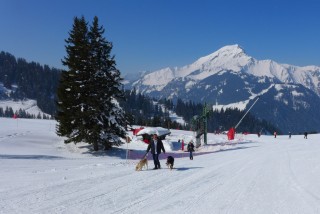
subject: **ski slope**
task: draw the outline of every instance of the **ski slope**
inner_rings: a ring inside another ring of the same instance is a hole
[[[63,139],[55,135],[55,121],[14,119],[0,118],[0,213],[6,214],[13,213],[164,213],[255,213],[320,213],[320,135],[309,135],[307,140],[300,135],[293,135],[290,140],[287,135],[275,137],[262,135],[259,139],[256,135],[236,135],[236,140],[227,143],[226,135],[208,134],[209,144],[195,152],[194,160],[189,160],[186,152],[179,151],[178,139],[182,139],[186,142],[193,138],[193,132],[173,130],[164,143],[167,153],[159,155],[165,159],[169,154],[175,157],[175,169],[171,171],[166,168],[164,159],[160,160],[163,169],[153,171],[153,162],[149,159],[149,169],[138,172],[134,170],[139,157],[143,155],[147,146],[134,137],[131,143],[125,144],[120,148],[109,151],[107,155],[102,152],[94,153],[87,144],[69,145],[63,144]]]

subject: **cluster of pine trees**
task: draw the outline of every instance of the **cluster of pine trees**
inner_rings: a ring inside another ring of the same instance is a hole
[[[209,132],[220,132],[228,130],[233,127],[238,123],[245,113],[245,112],[238,109],[227,108],[226,110],[209,110],[209,115],[207,123],[207,127]],[[164,99],[159,102],[164,104],[168,109],[174,111],[177,115],[182,116],[187,123],[189,123],[184,126],[179,128],[190,130],[193,124],[194,116],[199,116],[203,115],[204,104],[191,102],[193,101],[183,102],[180,98],[177,101],[175,106],[171,100]],[[256,133],[261,132],[268,133],[272,133],[276,131],[281,134],[281,130],[278,129],[270,123],[264,120],[260,120],[256,118],[249,112],[246,116],[242,121],[237,129],[237,132],[245,132]],[[211,109],[211,105],[207,105],[209,109]]]
[[[42,114],[39,112],[36,116],[35,114],[31,114],[25,111],[26,110],[19,109],[19,110],[14,112],[12,108],[13,107],[6,107],[4,110],[1,106],[0,108],[0,117],[4,117],[13,118],[15,116],[19,118],[36,119],[51,119],[51,117],[46,115],[47,114]]]
[[[56,91],[60,76],[61,70],[50,67],[46,65],[43,66],[38,63],[34,62],[29,63],[24,59],[20,58],[16,59],[13,55],[2,51],[0,54],[0,82],[2,82],[4,87],[12,91],[8,94],[4,93],[0,93],[0,99],[12,98],[17,100],[27,98],[37,100],[37,104],[41,110],[50,115],[54,115],[56,107],[55,108]]]
[[[130,91],[129,89],[124,92],[125,99],[120,101],[120,105],[126,113],[126,116],[130,125],[151,126],[156,127],[175,128],[183,129],[183,125],[171,120],[169,116],[169,110],[164,104],[149,97],[136,92],[135,90]]]
[[[133,90],[131,91],[127,90],[125,93],[125,100],[119,103],[125,111],[130,124],[145,126],[159,126],[171,129],[194,130],[194,120],[196,116],[200,116],[203,114],[204,104],[191,102],[193,101],[183,102],[180,98],[175,103],[169,99],[154,100],[153,98],[137,93]],[[217,133],[229,130],[230,128],[235,126],[243,116],[245,112],[238,109],[227,108],[226,110],[210,110],[207,123],[208,132]],[[260,120],[256,118],[249,112],[242,121],[237,129],[237,132],[245,132],[256,133],[261,132],[266,133],[272,133],[276,130],[279,134],[282,132],[265,120]],[[183,117],[186,123],[182,124],[175,122],[170,119],[169,111],[174,112],[179,116]],[[206,105],[210,109],[211,105]]]

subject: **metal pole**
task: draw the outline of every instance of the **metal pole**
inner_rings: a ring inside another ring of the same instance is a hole
[[[204,144],[207,145],[207,112],[208,114],[207,110],[207,106],[206,103],[205,103],[203,115],[204,130]]]
[[[127,146],[126,151],[126,164],[128,164],[128,155],[129,149],[128,151],[128,146],[131,140],[129,136],[126,136],[126,142]]]
[[[259,95],[258,98],[256,100],[248,110],[245,114],[240,120],[236,126],[235,127],[236,130],[237,128],[240,124],[244,118],[251,109],[259,99],[260,97]]]

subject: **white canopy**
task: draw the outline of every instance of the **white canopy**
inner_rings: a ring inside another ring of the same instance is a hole
[[[161,127],[149,127],[145,128],[141,130],[137,133],[137,137],[138,135],[149,134],[147,135],[157,134],[159,136],[167,135],[171,133],[169,130],[170,129],[166,129]]]

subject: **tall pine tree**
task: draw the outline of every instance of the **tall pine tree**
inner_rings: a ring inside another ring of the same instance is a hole
[[[67,57],[64,58],[63,64],[68,67],[68,71],[62,72],[60,83],[58,90],[58,108],[57,119],[58,123],[57,132],[60,136],[68,137],[65,143],[75,142],[73,143],[86,142],[93,145],[95,151],[99,150],[99,145],[103,145],[105,149],[109,149],[113,146],[117,146],[121,144],[120,138],[125,137],[125,131],[124,127],[126,122],[123,110],[119,106],[117,100],[123,96],[120,90],[121,82],[120,72],[116,68],[114,57],[111,57],[112,44],[103,37],[104,29],[99,26],[98,19],[99,18],[95,17],[89,32],[88,25],[83,17],[79,19],[75,17],[73,27],[66,42]]]

